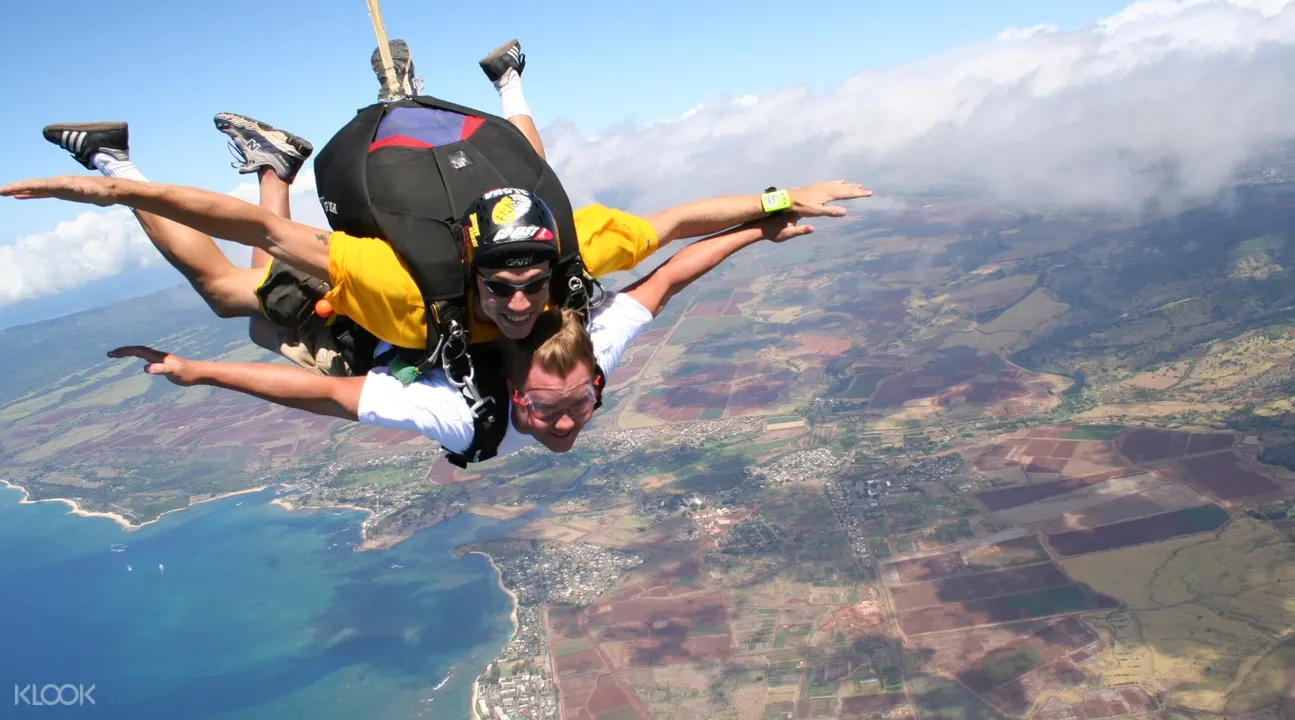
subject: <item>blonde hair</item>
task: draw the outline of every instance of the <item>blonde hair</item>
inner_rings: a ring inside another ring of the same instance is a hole
[[[593,373],[596,366],[596,357],[592,341],[579,314],[573,310],[550,308],[541,313],[531,333],[526,338],[519,340],[499,339],[498,343],[502,357],[505,374],[515,387],[523,387],[533,365],[538,364],[544,371],[563,376],[570,374],[583,362]]]

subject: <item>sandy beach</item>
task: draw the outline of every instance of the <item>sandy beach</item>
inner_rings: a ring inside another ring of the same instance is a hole
[[[475,554],[485,557],[496,574],[499,588],[509,596],[512,607],[510,618],[512,628],[508,637],[501,649],[506,648],[516,634],[519,626],[518,613],[519,604],[516,593],[505,585],[502,578],[502,572],[489,554],[479,551],[470,551],[466,554]],[[479,694],[479,684],[480,676],[486,672],[485,667],[473,681],[471,703],[470,707],[473,720],[479,720],[479,714],[477,710],[477,702]]]
[[[0,483],[9,488],[16,489],[23,493],[23,497],[19,504],[33,504],[53,502],[67,504],[70,508],[70,513],[82,517],[90,518],[97,517],[111,519],[127,531],[134,531],[151,524],[158,522],[161,518],[170,513],[179,512],[200,504],[239,495],[260,492],[271,486],[267,485],[205,497],[199,500],[190,499],[189,503],[182,507],[167,511],[152,520],[137,524],[131,522],[120,514],[110,512],[92,511],[83,509],[76,500],[65,498],[52,498],[37,500],[31,500],[29,491],[22,486],[0,479]]]

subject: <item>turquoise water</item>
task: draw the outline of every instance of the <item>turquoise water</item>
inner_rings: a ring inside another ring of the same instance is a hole
[[[456,546],[502,532],[514,525],[466,514],[456,517],[383,552],[353,552],[363,515],[339,510],[288,512],[271,504],[273,491],[232,497],[168,515],[136,532],[127,532],[108,519],[74,517],[61,502],[19,505],[20,491],[0,487],[0,717],[197,718],[465,718],[474,675],[495,656],[510,632],[509,603],[486,559],[475,554],[456,560],[448,554]],[[40,707],[9,703],[10,685],[93,685],[95,705]]]

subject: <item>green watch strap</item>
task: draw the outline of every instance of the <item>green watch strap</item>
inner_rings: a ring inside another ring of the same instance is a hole
[[[761,203],[763,211],[767,214],[779,213],[792,207],[792,201],[788,190],[780,190],[774,187],[770,187],[761,196]]]

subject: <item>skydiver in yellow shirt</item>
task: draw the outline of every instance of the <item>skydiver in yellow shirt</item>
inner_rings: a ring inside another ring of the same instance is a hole
[[[260,207],[219,193],[147,182],[129,159],[126,123],[48,125],[45,138],[71,152],[86,168],[99,169],[106,178],[66,176],[9,185],[2,194],[24,198],[51,197],[100,205],[131,206],[153,242],[221,317],[252,316],[252,339],[305,367],[327,375],[355,373],[338,344],[336,327],[350,320],[396,347],[423,348],[426,340],[425,302],[406,265],[387,242],[371,238],[357,238],[292,222],[288,216],[287,189],[313,148],[304,140],[250,118],[221,112],[215,125],[230,137],[240,173],[259,174]],[[595,277],[631,268],[672,240],[712,234],[766,214],[759,194],[698,200],[643,217],[596,205],[578,209],[573,215],[585,268]],[[469,293],[473,300],[472,343],[488,340],[500,333],[511,338],[525,337],[548,301],[547,263],[519,268],[479,268]],[[267,309],[279,288],[266,281],[276,274],[271,257],[319,280],[312,290],[323,294],[339,318],[331,327],[305,322],[264,322]],[[541,155],[544,151],[521,92],[521,73],[526,62],[515,41],[504,44],[480,63],[500,93],[505,115]],[[804,217],[844,215],[846,210],[827,203],[871,195],[859,185],[831,181],[790,191],[791,211]],[[254,247],[252,268],[237,268],[216,248],[212,235]],[[397,65],[400,83],[414,83],[411,62]]]

